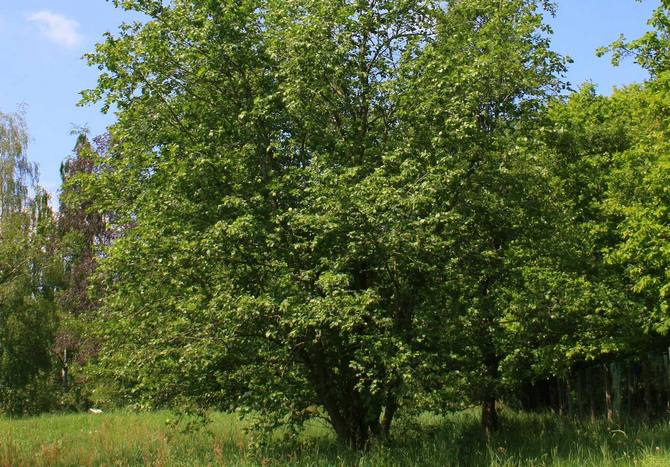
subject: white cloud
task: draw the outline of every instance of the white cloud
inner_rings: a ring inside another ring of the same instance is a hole
[[[79,44],[82,38],[78,32],[79,23],[76,21],[60,14],[54,13],[48,10],[41,10],[27,16],[27,20],[37,24],[43,36],[55,43],[68,47],[73,47]]]

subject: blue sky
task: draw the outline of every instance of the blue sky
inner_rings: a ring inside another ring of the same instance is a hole
[[[71,152],[75,139],[70,133],[74,126],[87,125],[94,134],[101,133],[112,120],[113,116],[103,116],[96,107],[78,108],[79,91],[94,86],[97,70],[88,68],[81,59],[82,54],[91,50],[105,31],[114,31],[122,21],[130,19],[127,13],[115,9],[110,2],[103,0],[0,0],[0,111],[12,112],[22,105],[26,106],[28,126],[32,137],[29,151],[30,159],[40,164],[41,184],[55,195],[60,182],[59,171],[60,161]],[[646,21],[660,0],[643,0],[640,4],[634,0],[558,0],[558,16],[550,21],[554,31],[554,47],[558,52],[570,55],[575,61],[569,71],[568,78],[574,87],[587,80],[595,82],[602,93],[609,94],[613,86],[618,86],[645,79],[645,73],[630,62],[614,69],[607,58],[596,59],[594,51],[597,47],[608,44],[621,33],[630,38],[638,37],[646,28]]]

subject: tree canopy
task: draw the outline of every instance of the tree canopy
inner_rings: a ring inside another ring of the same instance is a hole
[[[27,160],[28,135],[23,113],[0,114],[0,412],[21,413],[45,409],[44,386],[51,360],[49,352],[56,323],[52,298],[58,279],[58,269],[53,260],[53,245],[50,241],[49,234],[53,219],[48,204],[48,196],[37,184],[37,168]]]
[[[305,420],[321,407],[341,439],[363,446],[371,434],[388,432],[395,411],[409,401],[427,404],[461,364],[447,355],[467,352],[473,399],[487,404],[486,427],[494,429],[498,371],[509,338],[502,323],[508,306],[495,295],[515,282],[515,271],[528,256],[541,249],[559,213],[553,179],[546,166],[547,148],[529,136],[540,129],[539,109],[562,88],[563,59],[551,50],[540,10],[549,3],[524,0],[505,2],[474,0],[449,2],[313,1],[296,3],[257,1],[230,3],[196,2],[123,2],[122,6],[145,13],[150,21],[124,26],[117,37],[109,36],[88,59],[103,70],[97,88],[84,94],[87,101],[103,100],[120,108],[107,169],[91,185],[126,233],[112,245],[102,266],[103,309],[108,325],[101,331],[110,346],[104,356],[115,378],[163,403],[177,393],[230,408],[260,411],[272,422]]]
[[[27,137],[22,115],[0,115],[0,411],[25,412],[34,389],[61,370],[61,392],[77,389],[80,407],[94,400],[146,408],[184,406],[236,411],[268,433],[281,425],[296,431],[309,418],[326,419],[340,440],[358,449],[390,434],[395,419],[428,410],[439,413],[468,406],[481,407],[483,429],[489,435],[499,428],[497,402],[523,406],[530,400],[562,398],[576,408],[586,385],[592,415],[599,404],[610,419],[623,396],[610,369],[616,361],[639,365],[642,383],[628,383],[629,399],[643,399],[651,414],[652,389],[660,402],[669,392],[650,383],[649,358],[667,351],[669,282],[668,215],[668,7],[665,1],[650,21],[651,31],[638,39],[621,38],[602,50],[617,62],[630,54],[651,73],[648,81],[601,96],[590,83],[571,91],[564,76],[569,60],[553,51],[546,16],[555,11],[553,2],[538,0],[322,0],[278,1],[114,0],[115,6],[143,14],[143,21],[123,25],[85,57],[100,72],[97,87],[83,92],[83,103],[100,103],[118,117],[106,136],[92,140],[80,133],[73,153],[63,164],[59,214],[53,214],[25,152]],[[583,369],[597,371],[598,382],[571,384]],[[69,382],[69,365],[76,361],[87,375]]]

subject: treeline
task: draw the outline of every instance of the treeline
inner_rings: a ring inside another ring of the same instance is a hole
[[[74,155],[65,165],[59,215],[38,206],[40,195],[24,195],[13,210],[22,220],[23,235],[3,234],[0,252],[1,333],[11,319],[32,330],[28,318],[39,315],[45,334],[30,345],[22,333],[0,340],[0,362],[9,362],[26,374],[19,380],[0,366],[0,405],[8,407],[9,396],[55,378],[65,395],[76,389],[80,403],[158,407],[176,405],[237,411],[252,418],[259,429],[301,425],[308,418],[325,417],[340,439],[358,448],[389,434],[395,417],[427,410],[441,412],[478,404],[487,433],[498,429],[497,403],[614,417],[626,396],[630,402],[624,415],[667,412],[668,392],[645,375],[615,391],[613,365],[629,363],[628,376],[668,350],[670,271],[669,46],[670,4],[664,0],[650,22],[651,32],[631,43],[621,39],[607,49],[616,61],[631,54],[651,78],[602,97],[588,84],[573,92],[563,78],[569,60],[552,51],[544,15],[554,12],[552,2],[536,0],[460,0],[250,1],[228,2],[135,0],[115,3],[148,18],[107,36],[86,59],[101,70],[97,88],[83,92],[83,102],[116,109],[117,121],[95,149],[81,136]],[[28,364],[11,342],[45,350],[43,361]],[[25,172],[3,172],[3,188],[26,178]],[[86,368],[73,383],[68,369],[74,364]],[[3,146],[3,160],[25,162]],[[17,254],[32,255],[23,271]],[[3,297],[14,292],[22,298],[13,305]],[[12,222],[2,209],[2,229]]]
[[[97,353],[95,342],[85,332],[96,307],[87,290],[89,278],[94,270],[97,257],[95,251],[104,245],[106,230],[101,216],[87,211],[88,205],[69,200],[79,191],[74,185],[62,188],[59,213],[53,210],[49,194],[39,186],[37,166],[28,161],[27,152],[29,137],[23,112],[0,115],[0,413],[12,415],[28,414],[60,409],[82,410],[91,402],[84,392],[83,372],[71,381],[69,367],[79,368]],[[63,161],[61,172],[64,183],[77,173],[92,173],[93,147],[83,132],[79,137],[72,156]],[[97,138],[98,152],[104,149],[104,139]]]

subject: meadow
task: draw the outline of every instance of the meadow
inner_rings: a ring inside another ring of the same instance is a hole
[[[186,430],[173,422],[175,418],[171,412],[50,415],[21,419],[0,419],[0,466],[134,466],[138,465],[171,466],[216,465],[247,466],[291,465],[300,466],[449,466],[544,466],[665,466],[670,465],[670,423],[666,421],[621,423],[613,426],[602,421],[575,420],[550,414],[528,414],[505,409],[503,413],[503,430],[488,442],[482,435],[476,411],[465,411],[442,417],[426,415],[399,423],[389,443],[372,446],[364,452],[354,452],[338,444],[326,427],[316,423],[306,427],[299,441],[290,445],[279,441],[263,448],[254,448],[252,438],[244,429],[244,425],[233,415],[216,413],[206,428]]]

